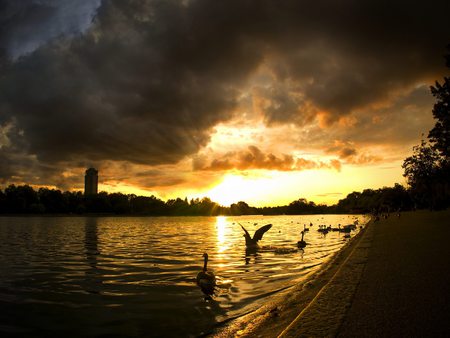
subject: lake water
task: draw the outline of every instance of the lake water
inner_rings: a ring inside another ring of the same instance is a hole
[[[325,236],[317,231],[319,224],[333,225],[353,223],[357,218],[362,226],[368,221],[368,217],[349,215],[309,215],[303,216],[180,217],[8,217],[0,218],[0,335],[60,337],[65,336],[194,337],[208,332],[225,321],[242,315],[256,309],[270,297],[306,278],[308,274],[315,271],[345,244],[344,234],[332,231]],[[209,253],[208,268],[214,271],[218,284],[215,295],[207,300],[195,282],[196,275],[203,267],[203,252]],[[243,232],[238,223],[244,225],[251,234],[262,225],[272,223],[273,227],[264,236],[260,244],[262,248],[255,254],[246,255]],[[297,250],[296,244],[304,225],[314,223],[305,237],[308,246],[303,250]]]

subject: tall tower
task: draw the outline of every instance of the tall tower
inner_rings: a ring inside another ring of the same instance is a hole
[[[85,195],[96,195],[98,192],[98,172],[95,168],[90,168],[86,170],[85,175]]]

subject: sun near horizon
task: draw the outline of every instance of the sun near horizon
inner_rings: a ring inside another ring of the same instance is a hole
[[[223,206],[229,206],[240,201],[244,201],[251,206],[257,207],[286,205],[303,197],[317,204],[331,205],[346,197],[349,193],[366,189],[377,189],[385,187],[392,187],[396,183],[404,183],[401,167],[385,167],[379,166],[368,168],[349,167],[339,171],[305,171],[293,173],[270,171],[262,175],[258,173],[254,174],[250,173],[243,175],[236,173],[225,174],[220,182],[203,193],[190,194],[186,196],[196,198],[207,197]]]
[[[260,170],[253,170],[244,172],[232,171],[224,174],[213,184],[205,189],[201,185],[198,190],[193,187],[155,190],[151,190],[122,183],[112,185],[99,183],[99,190],[111,193],[116,192],[146,196],[153,195],[164,200],[179,198],[193,199],[206,197],[219,204],[228,207],[232,204],[241,201],[245,202],[251,206],[257,207],[286,205],[300,198],[304,198],[317,204],[334,205],[341,199],[345,198],[349,193],[366,189],[376,189],[392,186],[396,183],[404,184],[400,161],[389,166],[381,165],[367,167],[347,166],[339,171],[333,170],[308,170],[297,172],[287,172]]]

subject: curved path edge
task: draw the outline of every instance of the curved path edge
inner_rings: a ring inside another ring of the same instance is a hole
[[[372,220],[367,225],[319,271],[312,274],[305,283],[301,283],[268,304],[256,311],[240,318],[214,332],[211,336],[218,337],[303,337],[318,337],[335,336],[351,303],[365,266],[372,241],[374,224]]]
[[[373,237],[373,231],[375,224],[371,221],[358,241],[352,248],[350,252],[340,264],[334,274],[328,281],[319,291],[314,298],[282,332],[278,336],[279,338],[296,337],[335,337],[351,303],[354,295],[361,279],[372,243]]]

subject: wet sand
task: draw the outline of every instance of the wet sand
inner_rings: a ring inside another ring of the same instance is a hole
[[[235,336],[246,337],[402,337],[425,336],[450,336],[450,242],[450,211],[436,212],[419,211],[404,213],[399,217],[392,215],[388,218],[370,224],[318,273],[311,277],[308,283],[299,285],[257,311],[232,322],[233,323],[215,333],[217,337]]]

